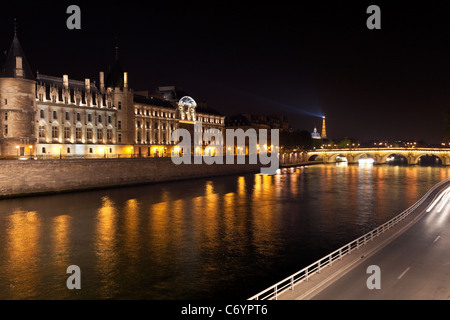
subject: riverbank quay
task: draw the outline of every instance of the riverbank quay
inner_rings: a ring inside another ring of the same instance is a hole
[[[21,160],[8,160],[0,161],[0,198],[5,198],[86,190],[102,188],[117,187],[182,180],[237,174],[254,173],[260,173],[262,164],[250,164],[247,157],[244,164],[227,164],[224,160],[224,164],[208,164],[204,163],[198,164],[174,164],[171,158],[128,158],[104,159],[100,158],[94,159],[71,159]]]

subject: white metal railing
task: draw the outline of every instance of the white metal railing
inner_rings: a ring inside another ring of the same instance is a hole
[[[405,218],[425,201],[431,193],[444,184],[450,181],[450,177],[436,184],[412,206],[390,220],[369,232],[345,245],[297,272],[255,295],[249,298],[248,300],[260,300],[277,299],[278,295],[288,290],[293,290],[294,286],[304,281],[308,281],[309,277],[315,273],[319,273],[324,267],[331,266],[334,261],[341,260],[343,256],[349,254],[353,251],[382,234],[401,221]]]

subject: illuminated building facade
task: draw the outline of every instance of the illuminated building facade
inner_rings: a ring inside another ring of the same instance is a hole
[[[133,138],[136,156],[167,156],[178,142],[169,140],[173,131],[177,129],[185,129],[189,131],[192,137],[194,137],[194,122],[201,122],[203,132],[209,129],[218,129],[222,134],[225,123],[225,117],[213,109],[209,108],[205,103],[198,103],[191,97],[181,89],[174,86],[158,87],[155,94],[149,96],[148,92],[137,92],[134,96],[134,112],[133,116],[135,129]],[[202,150],[196,150],[197,153],[204,152],[207,147],[204,143]]]
[[[194,99],[180,92],[176,87],[161,87],[153,94],[135,93],[128,85],[128,72],[123,72],[119,62],[117,47],[115,62],[106,77],[104,72],[99,72],[99,86],[87,78],[82,81],[70,79],[68,75],[57,77],[39,74],[34,77],[15,32],[14,38],[0,74],[0,106],[1,118],[0,151],[1,157],[78,157],[131,157],[167,156],[178,141],[171,141],[171,133],[178,128],[185,127],[193,131],[194,121],[202,121],[203,129],[216,128],[222,131],[225,124],[225,117],[203,104],[197,105]]]

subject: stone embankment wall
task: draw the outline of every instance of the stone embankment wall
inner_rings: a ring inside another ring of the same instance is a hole
[[[262,165],[256,164],[234,164],[214,164],[210,165],[204,164],[185,164],[175,165],[170,158],[152,158],[150,159],[95,159],[31,160],[8,160],[0,161],[0,197],[11,197],[47,193],[51,193],[140,184],[196,178],[210,177],[230,174],[259,173]]]

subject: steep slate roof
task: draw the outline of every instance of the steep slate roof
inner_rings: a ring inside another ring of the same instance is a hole
[[[198,105],[196,108],[196,111],[197,113],[208,114],[219,116],[223,116],[223,114],[212,108],[207,106]]]
[[[161,99],[154,97],[146,97],[139,95],[135,94],[134,97],[134,102],[150,105],[155,106],[157,106],[169,108],[175,108],[175,106],[169,101],[162,99]]]
[[[36,79],[38,83],[47,84],[57,87],[62,87],[63,85],[63,78],[61,77],[45,75],[40,73],[39,72],[36,78]],[[84,90],[85,90],[85,83],[86,82],[77,80],[71,79],[69,78],[69,88]],[[93,92],[98,92],[99,90],[91,81],[90,86],[90,91]]]
[[[171,100],[173,101],[178,100],[185,96],[189,96],[189,94],[182,89],[178,87],[174,86],[161,86],[157,88],[156,93],[159,94],[163,94],[165,99],[167,100]]]
[[[251,126],[249,119],[241,114],[237,114],[239,115],[234,115],[226,117],[225,122],[227,127],[228,126]]]
[[[165,99],[172,101],[174,103],[178,102],[178,100],[185,96],[191,96],[187,92],[180,88],[176,86],[161,86],[157,88],[156,94],[163,94]],[[197,113],[214,115],[219,116],[223,116],[223,114],[214,109],[210,107],[206,103],[199,101],[195,101],[197,102],[196,111]]]
[[[45,85],[45,96],[47,100],[51,100],[51,89],[56,88],[58,92],[58,97],[59,101],[63,101],[63,78],[53,76],[45,75],[38,73],[36,79],[38,85]],[[75,101],[75,96],[77,90],[81,93],[81,102],[86,104],[86,91],[85,82],[76,80],[69,79],[68,83],[68,87],[70,98],[69,102],[74,103]],[[92,95],[93,101],[93,105],[101,104],[96,100],[103,99],[103,105],[105,105],[105,97],[101,94],[99,90],[94,84],[90,83],[90,92]]]
[[[0,72],[0,77],[6,77],[15,78],[16,57],[21,55],[22,59],[23,76],[22,78],[31,80],[35,79],[32,72],[24,53],[19,41],[16,32],[15,34],[12,43],[7,55],[6,59]]]
[[[110,87],[113,88],[123,88],[124,86],[124,73],[118,58],[118,47],[116,47],[116,56],[115,61],[110,70],[106,78],[105,85],[106,88]]]

